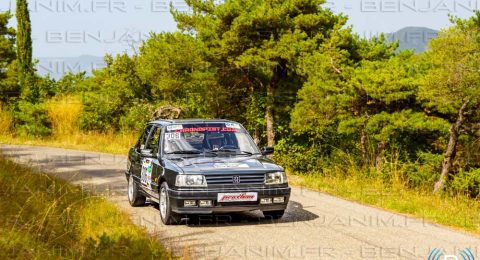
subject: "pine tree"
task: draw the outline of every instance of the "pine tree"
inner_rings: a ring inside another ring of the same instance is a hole
[[[17,0],[16,5],[17,33],[17,49],[18,71],[18,78],[19,84],[22,90],[22,97],[28,99],[34,99],[35,95],[33,89],[33,76],[34,72],[32,58],[32,49],[31,28],[31,24],[29,15],[28,4],[26,0]]]
[[[474,120],[473,124],[478,124],[477,118],[478,118],[480,106],[480,75],[479,71],[480,65],[480,10],[473,17],[467,20],[456,19],[452,19],[456,25],[446,30],[443,30],[437,38],[431,41],[429,51],[424,55],[430,68],[429,73],[425,76],[424,84],[421,90],[421,95],[429,104],[431,108],[444,115],[450,120],[451,124],[448,144],[445,150],[440,178],[434,187],[434,194],[440,191],[444,188],[451,173],[456,156],[461,135],[466,132],[468,122]]]
[[[267,142],[269,146],[275,145],[277,121],[289,112],[288,104],[279,104],[278,98],[285,92],[295,93],[301,84],[301,78],[297,75],[296,68],[299,57],[306,55],[318,44],[323,42],[330,37],[335,28],[341,28],[346,24],[346,18],[342,15],[336,15],[327,8],[323,8],[324,0],[302,0],[274,1],[256,0],[226,1],[222,4],[216,6],[214,0],[187,0],[187,4],[193,9],[192,13],[173,12],[180,30],[190,33],[203,42],[208,47],[211,54],[209,61],[217,66],[223,81],[229,79],[228,83],[223,84],[228,87],[233,86],[238,89],[243,89],[248,98],[244,101],[248,102],[255,93],[261,93],[265,100],[265,121]],[[284,114],[278,113],[283,110]]]
[[[0,13],[0,102],[6,102],[10,96],[17,92],[16,74],[15,65],[15,31],[12,27],[8,27],[8,23],[11,16],[9,12],[4,13]]]

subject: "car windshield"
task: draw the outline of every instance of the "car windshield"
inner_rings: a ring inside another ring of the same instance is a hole
[[[176,124],[167,126],[164,136],[164,152],[167,154],[201,154],[205,153],[214,154],[241,154],[250,155],[259,153],[259,150],[246,130],[240,125],[239,123],[196,123]]]

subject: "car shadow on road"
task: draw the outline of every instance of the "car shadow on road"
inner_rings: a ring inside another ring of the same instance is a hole
[[[181,225],[186,225],[190,227],[215,227],[230,226],[253,225],[262,225],[275,224],[290,223],[310,221],[318,218],[319,216],[309,211],[305,210],[302,204],[294,201],[290,201],[284,215],[281,219],[275,219],[271,217],[263,215],[261,211],[258,210],[247,212],[224,214],[217,214],[186,216],[182,220]],[[155,207],[158,211],[158,204],[152,202],[151,206]]]

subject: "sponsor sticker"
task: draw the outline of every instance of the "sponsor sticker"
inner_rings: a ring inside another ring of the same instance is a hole
[[[167,127],[167,131],[172,131],[179,130],[183,129],[183,125],[168,125]]]
[[[245,192],[243,193],[218,193],[217,197],[217,201],[220,202],[246,202],[257,201],[259,195],[255,192]]]
[[[244,163],[216,163],[212,166],[215,168],[249,168],[249,165]]]
[[[237,123],[225,123],[225,127],[227,128],[231,128],[240,129],[240,125]]]
[[[174,130],[177,132],[181,132],[185,133],[190,132],[238,132],[239,130],[238,128],[220,127],[195,127],[193,128],[185,128]]]
[[[151,188],[152,175],[153,167],[152,160],[147,158],[146,160],[145,158],[142,164],[141,175],[141,183],[149,188]]]

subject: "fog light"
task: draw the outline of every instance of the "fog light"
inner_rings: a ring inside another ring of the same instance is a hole
[[[199,202],[199,206],[202,207],[211,207],[212,205],[212,201],[210,200],[200,200]]]
[[[261,198],[260,200],[260,204],[272,204],[272,198]]]
[[[184,207],[194,207],[198,204],[196,204],[196,200],[184,200]]]
[[[273,197],[273,202],[276,203],[284,203],[285,202],[285,198],[283,197],[275,197],[274,199]]]

